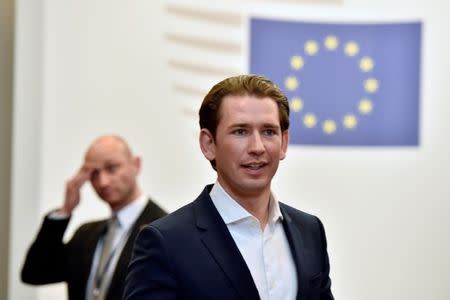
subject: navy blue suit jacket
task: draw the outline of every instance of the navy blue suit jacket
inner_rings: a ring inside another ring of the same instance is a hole
[[[149,299],[247,299],[259,299],[259,294],[250,272],[232,237],[209,196],[211,185],[206,187],[198,198],[193,202],[143,228],[136,239],[132,258],[129,266],[125,284],[124,299],[128,300]],[[325,300],[334,299],[330,290],[329,265],[324,229],[318,218],[280,203],[280,208],[284,217],[283,224],[296,265],[298,281],[298,299],[307,300]]]

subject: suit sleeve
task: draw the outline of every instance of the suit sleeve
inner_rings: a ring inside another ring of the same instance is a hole
[[[171,299],[177,299],[177,284],[171,264],[169,260],[167,250],[164,244],[164,237],[158,229],[150,225],[143,228],[135,241],[132,258],[129,265],[125,283],[124,300],[158,299],[162,300]]]
[[[334,298],[331,291],[331,280],[329,274],[330,269],[329,258],[327,250],[327,244],[324,227],[320,220],[317,218],[318,222],[319,222],[321,238],[323,246],[323,256],[324,264],[323,262],[324,268],[323,278],[322,280],[320,298],[322,300],[334,300]]]
[[[56,220],[51,219],[47,216],[44,220],[43,223],[35,240],[30,247],[26,255],[25,261],[21,273],[22,282],[37,285],[60,282],[66,280],[65,266],[66,262],[66,247],[63,242],[63,237],[70,219]]]

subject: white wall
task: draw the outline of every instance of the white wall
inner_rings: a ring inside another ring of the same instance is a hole
[[[141,181],[146,191],[165,208],[172,210],[194,199],[205,183],[214,181],[214,174],[198,148],[196,134],[198,125],[194,114],[201,101],[201,96],[212,84],[228,74],[246,72],[246,15],[256,14],[315,18],[329,16],[340,19],[360,15],[380,19],[398,16],[417,16],[424,22],[423,40],[421,118],[421,145],[417,148],[395,148],[379,149],[291,147],[274,181],[274,189],[281,200],[319,216],[326,226],[332,268],[333,290],[337,299],[390,299],[394,300],[449,299],[450,259],[450,187],[447,183],[450,171],[448,134],[450,125],[446,118],[450,109],[450,93],[446,87],[449,75],[450,21],[443,12],[448,11],[450,5],[443,1],[412,0],[408,1],[369,0],[363,1],[350,0],[320,5],[296,4],[292,1],[229,1],[189,1],[49,0],[41,2],[18,0],[16,65],[14,157],[10,289],[10,299],[62,299],[65,293],[63,286],[33,288],[19,283],[18,274],[26,248],[34,236],[40,219],[48,210],[61,204],[64,182],[78,167],[85,149],[95,136],[107,132],[116,132],[126,137],[143,158],[144,168]],[[83,201],[70,226],[69,235],[82,221],[107,214],[106,208],[96,199],[89,187],[83,191]],[[190,35],[206,38],[220,49],[212,51],[189,47],[173,37]],[[222,18],[206,19],[200,14],[179,11],[181,6],[212,11],[218,7]],[[180,62],[194,62],[203,68],[189,71]]]
[[[19,282],[19,273],[24,254],[30,243],[33,229],[37,228],[40,216],[39,211],[40,202],[39,187],[41,180],[39,176],[40,169],[41,121],[41,94],[43,81],[41,71],[43,63],[42,56],[42,3],[38,1],[16,1],[16,23],[14,69],[14,73],[13,132],[12,172],[11,185],[10,222],[9,268],[8,299],[35,299],[36,291],[26,287]]]

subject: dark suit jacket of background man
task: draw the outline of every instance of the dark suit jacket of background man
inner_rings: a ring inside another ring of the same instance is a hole
[[[74,235],[67,244],[63,244],[63,237],[69,221],[68,219],[60,220],[52,220],[46,216],[36,239],[28,251],[21,275],[23,282],[36,285],[67,281],[69,300],[78,300],[85,299],[86,293],[86,287],[91,269],[93,258],[99,238],[106,232],[107,220],[98,221],[87,223],[78,228]],[[132,227],[130,235],[117,262],[106,298],[110,300],[119,300],[122,296],[126,271],[132,252],[133,243],[140,228],[144,225],[166,215],[164,211],[150,200]]]
[[[124,299],[128,300],[161,299],[222,299],[226,300],[239,299],[251,300],[260,298],[250,272],[232,237],[209,196],[212,185],[206,187],[196,200],[171,214],[143,228],[136,241],[126,281]],[[298,281],[298,300],[327,300],[334,299],[330,290],[329,265],[324,229],[318,218],[280,203],[280,208],[284,218],[283,225],[296,266]]]

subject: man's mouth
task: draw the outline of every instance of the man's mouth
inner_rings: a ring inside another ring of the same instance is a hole
[[[262,168],[268,164],[265,162],[251,162],[249,163],[242,164],[243,167],[248,169],[251,170],[258,170]]]
[[[101,195],[106,197],[110,195],[112,191],[110,190],[112,189],[107,188],[109,189],[102,189],[101,191]]]

